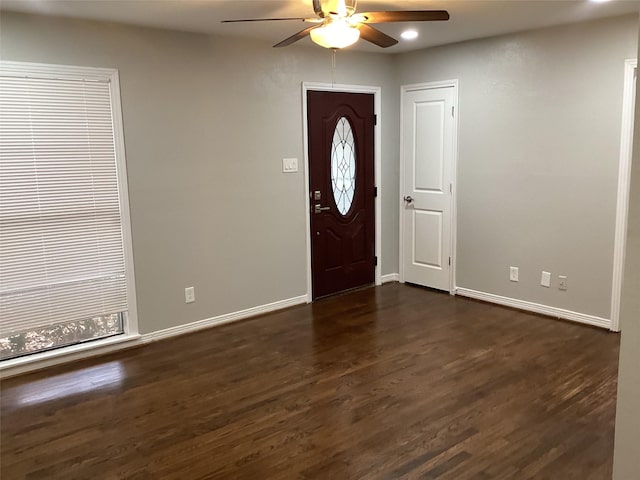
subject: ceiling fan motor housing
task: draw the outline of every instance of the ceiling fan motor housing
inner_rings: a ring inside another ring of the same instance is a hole
[[[343,17],[349,17],[355,12],[357,0],[313,0],[313,4],[315,13],[323,18],[329,15],[337,15]]]

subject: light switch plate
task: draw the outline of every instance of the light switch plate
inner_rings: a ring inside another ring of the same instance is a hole
[[[550,272],[542,271],[541,280],[541,285],[545,287],[550,287],[551,278],[551,274]]]
[[[282,168],[284,173],[290,173],[297,172],[298,170],[298,159],[296,158],[283,158],[282,163]]]

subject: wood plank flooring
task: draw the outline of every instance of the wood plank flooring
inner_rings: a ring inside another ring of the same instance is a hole
[[[1,479],[26,479],[468,479],[611,479],[619,337],[608,332],[397,283],[350,293],[248,320],[73,364],[2,381],[1,420]]]

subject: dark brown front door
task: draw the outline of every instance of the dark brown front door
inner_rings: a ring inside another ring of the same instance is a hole
[[[370,94],[308,91],[307,96],[309,165],[311,221],[312,286],[314,299],[372,283],[375,277],[374,109],[374,96]]]

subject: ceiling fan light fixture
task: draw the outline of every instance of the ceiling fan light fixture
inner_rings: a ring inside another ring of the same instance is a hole
[[[361,39],[383,48],[393,47],[399,41],[370,24],[401,22],[416,22],[447,21],[450,17],[446,10],[407,10],[373,11],[356,13],[356,0],[313,0],[313,9],[316,16],[311,18],[296,17],[240,19],[236,20],[222,20],[226,23],[278,21],[301,21],[314,24],[303,29],[272,46],[276,48],[285,47],[310,36],[313,42],[325,48],[332,49],[341,49],[349,46]]]
[[[360,36],[360,31],[355,27],[350,25],[345,21],[339,20],[335,20],[326,23],[310,31],[310,35],[313,42],[325,48],[339,49],[347,47],[357,42]]]

